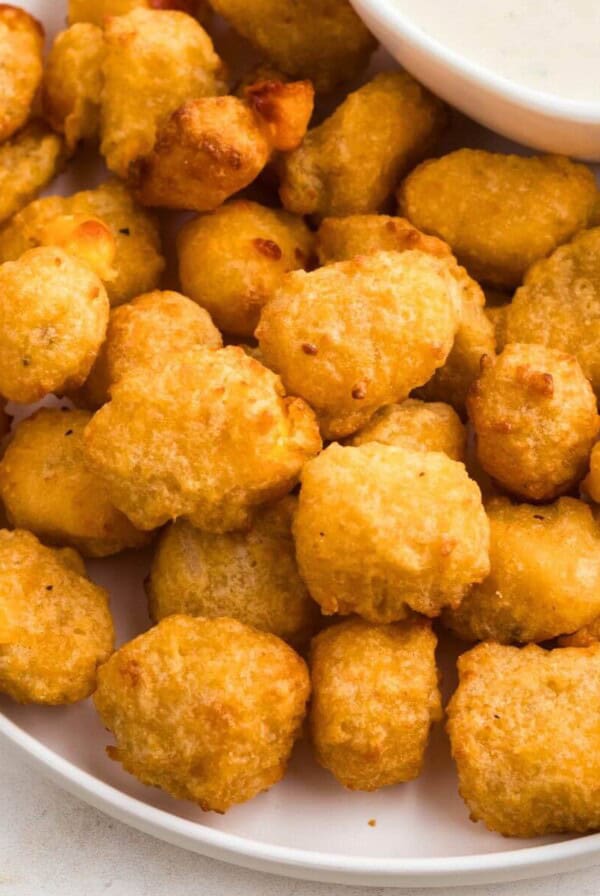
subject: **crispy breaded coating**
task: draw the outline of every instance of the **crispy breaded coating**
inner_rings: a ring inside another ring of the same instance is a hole
[[[575,357],[540,345],[512,343],[494,360],[486,358],[480,378],[473,385],[468,401],[469,415],[475,431],[478,458],[485,471],[509,491],[525,500],[548,501],[566,492],[583,478],[600,423],[593,391]]]
[[[464,462],[466,447],[466,430],[460,419],[451,406],[438,402],[427,403],[416,399],[408,399],[400,403],[384,406],[377,411],[364,427],[352,436],[348,444],[358,446],[372,442],[403,447],[416,451],[434,451],[446,453],[453,460]]]
[[[346,0],[305,0],[300,4],[288,0],[283,4],[274,0],[255,0],[251,3],[240,0],[210,0],[211,7],[229,22],[242,35],[255,45],[275,66],[293,77],[311,79],[318,91],[327,91],[358,74],[366,64],[377,43]]]
[[[116,745],[108,748],[109,755],[145,784],[156,786],[176,797],[191,800],[205,809],[223,813],[234,804],[246,801],[276,783],[283,777],[292,747],[300,732],[311,686],[304,661],[280,639],[227,618],[214,619],[194,618],[180,615],[167,618],[147,632],[121,647],[99,671],[94,703],[105,726],[114,734]]]
[[[310,273],[296,272],[288,274],[270,302],[264,307],[256,334],[267,365],[279,373],[288,391],[304,398],[316,411],[324,438],[333,439],[349,435],[365,424],[379,407],[406,398],[412,389],[426,382],[447,357],[452,347],[460,313],[461,289],[453,259],[433,257],[420,251],[382,252],[323,267]]]
[[[487,503],[486,508],[490,522],[490,574],[484,581],[473,586],[458,608],[442,613],[443,622],[465,640],[473,641],[489,639],[503,643],[522,643],[546,641],[586,625],[600,615],[600,527],[586,504],[573,498],[562,498],[552,504],[541,507],[528,504],[515,505],[505,498],[499,498]]]
[[[125,15],[110,17],[105,21],[105,53],[103,67],[104,82],[101,116],[101,150],[110,169],[122,177],[127,177],[131,161],[150,153],[155,143],[158,129],[179,106],[191,98],[214,95],[223,91],[223,65],[215,52],[210,37],[192,17],[178,11],[137,8]]]
[[[600,395],[600,357],[597,348],[600,337],[600,227],[581,232],[571,243],[557,249],[551,256],[538,262],[527,273],[523,286],[516,292],[513,301],[507,309],[505,327],[507,341],[531,341],[570,353],[576,356],[585,374],[591,381],[596,393]]]
[[[428,401],[439,401],[451,403],[463,415],[468,388],[478,375],[481,356],[495,353],[494,332],[484,312],[485,297],[479,286],[461,269],[458,275],[463,287],[461,318],[452,349],[444,365],[437,370],[428,384],[421,389],[419,394]],[[321,265],[348,259],[361,254],[370,254],[383,250],[405,251],[415,249],[440,257],[449,257],[451,253],[448,245],[439,239],[422,233],[405,219],[381,215],[352,215],[345,218],[327,218],[322,222],[317,235],[317,249]]]
[[[208,311],[220,329],[235,336],[251,338],[258,324],[261,310],[281,282],[283,275],[290,271],[309,267],[313,253],[313,237],[303,220],[284,211],[270,208],[245,200],[232,200],[210,214],[194,218],[183,227],[178,237],[179,274],[183,292]]]
[[[185,296],[175,292],[158,290],[138,297],[132,301],[111,311],[105,340],[87,379],[75,398],[85,406],[97,409],[109,399],[112,386],[130,373],[144,370],[148,376],[153,371],[161,369],[167,358],[174,354],[200,345],[215,349],[222,347],[222,340],[219,332],[212,322],[207,312]]]
[[[177,613],[212,618],[226,616],[278,636],[298,648],[304,647],[311,636],[317,629],[320,616],[318,606],[310,597],[297,569],[291,524],[297,501],[293,496],[287,496],[278,502],[259,508],[249,529],[242,532],[218,534],[203,532],[181,519],[165,530],[157,546],[147,586],[151,615],[155,621]]]
[[[46,64],[42,88],[42,100],[45,117],[54,129],[65,136],[68,147],[73,150],[81,139],[91,140],[98,136],[100,125],[100,108],[103,82],[102,67],[104,55],[104,41],[102,29],[90,23],[80,23],[60,32],[55,39]]]
[[[340,218],[328,217],[322,221],[316,234],[316,246],[319,263],[325,265],[380,251],[393,251],[420,250],[429,254],[441,257],[450,255],[451,251],[448,245],[441,240],[423,233],[416,229],[407,219],[385,215],[371,214],[358,214]]]
[[[459,776],[459,789],[474,821],[483,821],[489,829],[511,837],[530,837],[567,832],[585,833],[600,829],[600,809],[597,798],[597,783],[600,772],[599,730],[597,720],[600,709],[600,648],[544,650],[534,644],[522,649],[485,642],[462,655],[458,661],[460,682],[448,708],[448,729]]]
[[[61,248],[68,254],[83,262],[104,282],[109,282],[117,276],[114,266],[116,254],[116,239],[110,226],[98,218],[80,213],[78,214],[60,214],[50,219],[39,231],[39,245]]]
[[[105,479],[108,496],[140,529],[152,529],[180,516],[186,516],[192,524],[210,531],[226,531],[247,526],[252,508],[284,495],[295,485],[304,462],[322,447],[313,413],[301,399],[286,397],[279,378],[237,347],[214,350],[199,347],[165,358],[163,366],[149,377],[145,370],[129,374],[112,387],[111,401],[103,406],[88,425],[85,436],[88,459],[93,470]]]
[[[310,730],[316,758],[343,785],[352,790],[372,791],[416,778],[421,771],[431,723],[442,718],[441,702],[435,658],[436,637],[427,621],[417,619],[386,625],[375,625],[356,618],[331,626],[312,640],[310,663],[313,692],[309,718]]]
[[[494,335],[497,353],[502,352],[508,342],[507,335],[507,323],[508,319],[509,303],[503,305],[491,306],[485,306],[485,313],[488,319],[491,323],[494,329]]]
[[[42,78],[42,59],[44,39],[44,30],[39,21],[30,15],[22,8],[0,2],[0,143],[8,139],[22,127],[29,117],[33,102]]]
[[[0,145],[0,225],[6,222],[32,200],[34,196],[48,184],[61,169],[65,160],[64,143],[61,137],[55,134],[41,121],[32,121],[11,139]]]
[[[148,535],[136,530],[127,518],[109,502],[103,482],[88,469],[83,450],[83,432],[92,415],[86,411],[45,408],[18,424],[0,463],[0,494],[12,527],[30,530],[46,543],[73,547],[85,556],[102,557],[130,548],[140,547],[148,543]]]
[[[460,319],[452,349],[444,365],[436,370],[433,376],[425,386],[418,390],[418,396],[428,401],[440,401],[449,403],[464,417],[466,413],[466,403],[469,390],[480,373],[481,359],[485,356],[494,356],[496,349],[495,330],[485,312],[485,296],[478,284],[469,276],[463,268],[459,268],[463,287]]]
[[[165,263],[162,253],[158,225],[154,217],[136,203],[127,188],[116,180],[109,180],[95,189],[83,191],[67,197],[51,196],[36,201],[25,207],[0,233],[0,261],[16,260],[28,249],[39,246],[56,239],[57,219],[65,215],[99,218],[110,227],[115,245],[114,257],[111,263],[110,279],[104,282],[112,306],[119,305],[158,286]],[[101,244],[106,249],[104,236]]]
[[[308,133],[299,148],[282,159],[280,167],[281,184],[280,195],[282,203],[289,211],[299,214],[315,214],[320,217],[362,214],[378,211],[408,169],[431,150],[446,121],[446,113],[443,104],[403,71],[378,74],[368,83],[349,95],[328,119]]]
[[[100,280],[87,266],[59,249],[42,247],[28,251],[17,261],[0,264],[0,394],[11,400],[26,403],[35,402],[47,394],[78,387],[86,378],[105,336],[109,310],[108,298]]]
[[[140,201],[146,205],[195,210],[201,212],[211,211],[255,180],[276,150],[291,150],[300,144],[312,113],[314,92],[310,82],[296,82],[288,84],[265,82],[245,89],[245,99],[229,96],[192,100],[179,107],[159,131],[152,152],[137,161],[130,171]]]
[[[70,549],[59,550],[45,547],[30,532],[0,530],[0,692],[7,694],[18,702],[56,705],[72,703],[87,698],[95,688],[97,666],[108,658],[113,649],[114,631],[106,591],[86,579],[84,565],[78,554]]]
[[[419,165],[405,180],[398,193],[400,211],[420,229],[444,239],[473,277],[498,288],[518,287],[529,266],[568,240],[579,230],[586,226],[592,211],[597,190],[594,177],[589,168],[560,156],[523,157],[470,149],[462,149]]]
[[[457,606],[471,584],[482,580],[489,572],[488,548],[489,526],[477,485],[468,478],[464,466],[439,452],[414,451],[398,446],[369,443],[356,448],[333,444],[303,468],[299,505],[293,527],[300,573],[324,613],[357,614],[370,621],[384,623],[401,620],[413,610],[434,618],[446,606]]]
[[[139,8],[151,10],[178,10],[193,15],[196,11],[198,4],[197,0],[68,0],[68,21],[70,25],[80,22],[89,22],[101,27],[108,16],[121,16]]]

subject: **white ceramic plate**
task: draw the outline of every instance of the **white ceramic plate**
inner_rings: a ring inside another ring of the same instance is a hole
[[[378,886],[443,886],[524,878],[600,861],[600,835],[530,841],[505,840],[472,823],[457,793],[456,779],[441,725],[434,731],[424,774],[415,782],[371,794],[349,793],[338,786],[330,775],[314,764],[304,744],[298,747],[285,780],[264,795],[223,815],[205,814],[191,804],[176,801],[156,790],[142,786],[107,758],[104,748],[110,741],[89,703],[63,708],[22,707],[0,699],[0,733],[32,761],[37,768],[67,790],[118,819],[179,846],[248,867],[307,879]],[[88,564],[92,578],[110,589],[120,642],[149,627],[142,583],[148,567],[148,554],[136,554]],[[462,119],[447,138],[445,150],[464,144],[506,149],[510,145]],[[54,185],[55,192],[72,192],[103,176],[101,170],[82,160]],[[63,24],[65,8],[62,0],[30,0],[21,4],[44,21],[50,35]],[[449,646],[441,660],[447,691],[453,689],[453,651]],[[388,65],[390,60],[378,59],[377,66]]]

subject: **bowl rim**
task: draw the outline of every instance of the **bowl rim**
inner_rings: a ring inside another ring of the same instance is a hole
[[[359,15],[372,15],[387,29],[395,32],[423,53],[439,60],[454,73],[468,80],[475,86],[482,86],[504,99],[549,118],[560,118],[571,122],[596,124],[600,122],[600,101],[581,100],[571,99],[522,85],[470,59],[431,36],[414,23],[409,14],[402,12],[393,0],[350,0]]]
[[[269,843],[207,827],[199,821],[185,819],[129,795],[82,769],[53,750],[0,712],[0,736],[20,752],[44,774],[69,792],[122,822],[173,844],[231,863],[301,878],[305,870],[311,879],[345,882],[372,877],[375,886],[395,886],[418,879],[418,886],[445,886],[455,883],[481,883],[481,874],[486,875],[485,880],[523,879],[565,869],[566,864],[581,866],[600,854],[600,833],[576,836],[552,843],[497,852],[421,858],[392,858],[326,853]]]

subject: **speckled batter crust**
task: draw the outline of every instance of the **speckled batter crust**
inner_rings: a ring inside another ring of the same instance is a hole
[[[522,649],[485,642],[463,655],[458,661],[460,684],[448,707],[448,726],[453,754],[458,770],[460,791],[474,821],[482,820],[489,829],[510,837],[533,837],[565,832],[586,833],[600,829],[600,808],[597,797],[600,762],[598,715],[600,711],[600,648],[544,650],[534,644]]]
[[[481,580],[489,573],[489,526],[477,485],[468,477],[463,465],[438,452],[416,452],[400,447],[371,443],[357,447],[330,446],[303,469],[298,511],[293,524],[299,570],[311,594],[325,613],[358,614],[372,622],[389,622],[404,619],[411,609],[432,617],[439,615],[444,606],[457,606],[471,584]]]
[[[495,361],[487,359],[480,377],[473,386],[468,401],[469,414],[476,433],[477,455],[485,471],[509,491],[526,500],[549,500],[567,491],[583,478],[600,422],[593,390],[574,357],[540,345],[514,343],[508,345]]]
[[[442,714],[435,657],[436,638],[427,622],[420,620],[384,625],[374,625],[361,620],[353,619],[328,628],[312,641],[310,664],[313,692],[309,721],[313,745],[318,762],[332,773],[340,783],[352,790],[370,791],[416,778],[421,771],[431,723],[440,719]]]
[[[30,533],[20,530],[12,532],[0,529],[0,690],[19,702],[57,705],[76,702],[89,696],[95,687],[97,666],[108,658],[113,648],[114,632],[106,592],[86,579],[84,565],[78,554],[70,549],[59,550],[45,547]]]
[[[2,61],[0,69],[0,143],[11,137],[28,119],[33,102],[42,77],[42,61],[44,38],[44,31],[39,21],[30,15],[22,8],[0,2],[0,54]]]
[[[115,735],[116,747],[109,747],[109,754],[144,783],[162,788],[173,796],[198,803],[203,809],[222,812],[251,798],[282,779],[294,741],[298,737],[310,688],[305,662],[280,639],[227,618],[213,620],[174,615],[124,646],[100,669],[94,702],[104,724]]]
[[[0,145],[0,226],[6,222],[30,202],[35,195],[46,186],[61,169],[65,160],[64,142],[60,136],[53,133],[42,121],[34,120],[11,138]]]

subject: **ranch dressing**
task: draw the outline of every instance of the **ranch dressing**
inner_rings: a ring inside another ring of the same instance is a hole
[[[445,0],[395,0],[398,8],[417,26],[435,40],[470,60],[520,85],[553,95],[574,100],[600,102],[600,0],[476,0],[460,0],[456,4]]]

